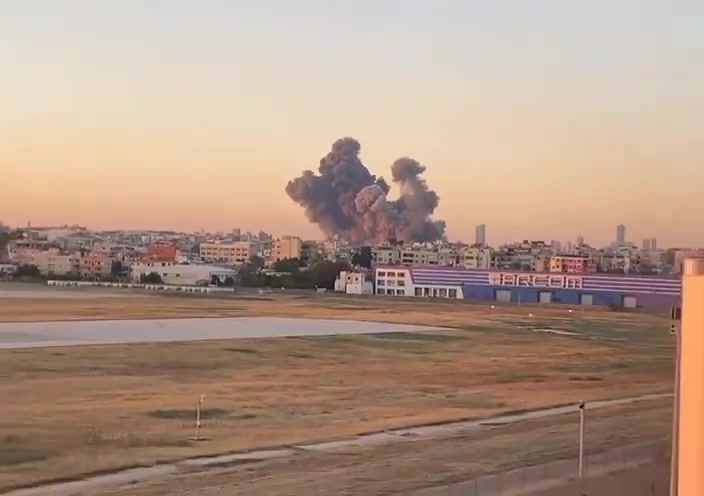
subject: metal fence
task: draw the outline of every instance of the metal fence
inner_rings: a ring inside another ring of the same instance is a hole
[[[665,466],[668,458],[669,445],[663,442],[658,442],[625,447],[584,456],[584,477],[578,480],[578,459],[556,461],[485,476],[475,479],[447,485],[421,489],[403,493],[407,496],[521,496],[535,493],[548,496],[667,496],[669,492],[669,480],[666,474],[655,470],[631,474],[622,480],[612,481],[604,476],[655,462],[662,462]]]

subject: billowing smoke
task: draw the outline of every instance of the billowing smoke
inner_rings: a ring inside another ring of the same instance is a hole
[[[415,160],[408,158],[398,159],[391,167],[392,179],[400,188],[400,197],[392,202],[387,198],[390,188],[384,179],[371,174],[359,158],[360,144],[355,139],[347,137],[337,140],[330,151],[320,162],[317,175],[312,171],[308,170],[288,183],[286,191],[290,198],[305,208],[306,214],[310,221],[318,224],[327,236],[337,234],[353,243],[390,241],[432,241],[444,238],[445,222],[441,220],[432,221],[430,217],[439,204],[439,197],[420,176],[427,169]]]

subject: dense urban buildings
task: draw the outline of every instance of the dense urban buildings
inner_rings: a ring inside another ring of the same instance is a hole
[[[11,229],[3,226],[3,244],[0,248],[0,276],[15,273],[53,279],[155,281],[173,285],[245,284],[248,280],[267,285],[266,279],[240,276],[253,270],[282,277],[290,270],[302,271],[324,262],[345,262],[333,288],[344,293],[504,300],[543,301],[630,306],[650,305],[677,296],[673,289],[684,258],[694,255],[704,255],[704,251],[693,249],[662,249],[653,237],[644,238],[640,247],[626,240],[626,225],[617,226],[616,241],[605,247],[593,247],[580,235],[575,241],[527,240],[491,247],[486,240],[487,225],[480,224],[475,227],[475,242],[471,244],[444,241],[407,243],[390,241],[369,246],[353,245],[335,236],[324,241],[306,240],[291,234],[276,236],[263,232],[249,233],[236,228],[226,233],[184,233],[157,231],[93,231],[83,226]],[[564,288],[552,286],[562,280],[567,281]],[[517,288],[497,287],[510,284],[513,279]]]

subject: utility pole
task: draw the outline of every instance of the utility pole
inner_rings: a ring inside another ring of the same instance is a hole
[[[205,398],[205,394],[201,394],[196,405],[196,411],[195,432],[195,436],[191,439],[195,441],[200,441],[205,439],[200,436],[201,422],[201,416],[202,404]]]
[[[584,446],[585,424],[585,411],[586,405],[584,401],[580,401],[578,405],[579,413],[579,444],[578,467],[578,475],[579,479],[583,479],[584,469]]]

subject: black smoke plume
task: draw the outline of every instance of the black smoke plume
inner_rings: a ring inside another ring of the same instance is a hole
[[[360,144],[355,139],[347,137],[336,141],[327,155],[321,159],[317,174],[307,169],[301,176],[290,181],[286,187],[286,192],[292,200],[304,207],[309,220],[319,225],[323,232],[329,236],[336,235],[355,243],[392,241],[434,241],[444,238],[445,221],[430,219],[439,202],[439,198],[420,175],[427,169],[415,160],[408,158],[399,158],[391,167],[392,181],[400,187],[400,197],[396,200],[387,199],[390,188],[384,179],[371,174],[359,158]]]

